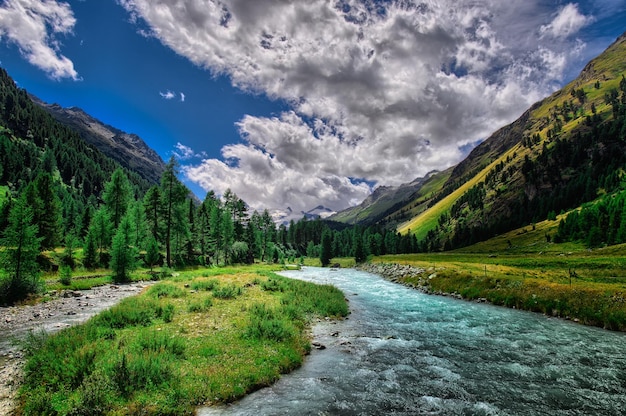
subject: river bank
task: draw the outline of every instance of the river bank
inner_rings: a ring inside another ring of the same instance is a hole
[[[106,285],[87,290],[79,291],[65,290],[48,292],[49,300],[31,305],[21,305],[6,307],[0,307],[0,332],[2,336],[0,340],[0,415],[11,415],[14,407],[14,400],[22,378],[22,368],[24,364],[24,355],[21,344],[32,331],[43,331],[51,333],[85,321],[99,312],[112,306],[124,298],[137,294],[153,282],[138,282],[124,285]]]
[[[451,269],[436,266],[422,267],[409,264],[389,263],[366,263],[357,267],[361,270],[379,275],[388,280],[426,293],[447,296],[477,302],[487,302],[496,305],[535,312],[609,330],[626,331],[626,296],[623,285],[577,280],[568,284],[551,281],[535,277],[529,278],[522,276],[491,276]]]

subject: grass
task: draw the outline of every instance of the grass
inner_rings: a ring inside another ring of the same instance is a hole
[[[139,296],[125,299],[116,306],[94,317],[83,325],[72,327],[47,337],[32,337],[28,351],[24,383],[19,394],[20,414],[60,414],[169,415],[192,414],[196,406],[232,401],[251,391],[274,382],[282,374],[299,366],[311,347],[307,328],[313,316],[347,316],[348,310],[343,294],[334,287],[287,279],[272,273],[270,267],[259,267],[189,270],[151,287]]]
[[[340,268],[350,268],[355,266],[356,264],[354,257],[339,257],[335,258],[332,258],[330,262],[331,267],[338,264]],[[304,265],[312,267],[321,267],[321,262],[319,258],[313,258],[305,257],[304,260]]]
[[[556,248],[561,245],[553,245],[551,252],[493,252],[489,255],[473,248],[462,251],[444,253],[386,256],[374,257],[372,263],[389,263],[408,264],[425,270],[422,275],[404,278],[404,283],[425,286],[432,292],[455,293],[469,300],[483,298],[495,304],[538,312],[579,321],[582,323],[626,332],[626,244],[592,251],[584,250],[560,252]],[[573,244],[560,248],[574,249]]]
[[[491,163],[480,172],[433,206],[410,220],[400,225],[397,229],[399,233],[404,234],[410,232],[414,234],[419,240],[425,238],[428,232],[436,227],[440,216],[449,211],[453,204],[471,188],[484,181],[489,172],[499,163],[520,150],[520,145],[516,145],[503,154],[497,159]]]

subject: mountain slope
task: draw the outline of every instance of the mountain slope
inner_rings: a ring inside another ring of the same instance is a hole
[[[109,180],[112,172],[121,165],[84,140],[77,131],[68,126],[57,121],[44,109],[34,103],[26,90],[18,88],[13,80],[4,69],[0,68],[0,185],[5,185],[13,192],[18,192],[42,172],[47,172],[53,175],[55,180],[64,184],[63,190],[71,193],[83,202],[92,197],[99,198],[105,182]],[[126,169],[126,173],[134,187],[141,194],[157,181],[149,181],[133,170]]]
[[[389,213],[394,211],[416,198],[417,194],[427,181],[439,172],[434,171],[421,178],[417,178],[411,182],[397,187],[379,186],[360,204],[337,213],[328,218],[330,220],[347,224],[370,225],[374,224],[383,218]]]
[[[430,199],[429,208],[399,226],[398,231],[415,233],[422,241],[422,249],[437,250],[465,246],[524,225],[543,220],[549,215],[573,208],[602,194],[615,192],[624,187],[626,167],[626,36],[622,36],[602,54],[588,64],[577,78],[559,91],[533,106],[512,124],[501,129],[471,152],[465,160],[455,167],[442,190]]]
[[[82,109],[75,107],[64,108],[57,104],[48,104],[31,95],[32,101],[50,113],[56,120],[78,132],[83,139],[97,148],[106,155],[128,169],[137,172],[145,179],[153,183],[158,183],[165,168],[165,164],[161,157],[138,136],[134,134],[129,134],[109,125],[105,124],[86,113]]]

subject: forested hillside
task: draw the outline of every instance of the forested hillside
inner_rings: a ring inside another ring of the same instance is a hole
[[[497,132],[472,152],[469,157],[455,168],[449,179],[428,203],[429,209],[399,227],[400,232],[409,232],[419,235],[421,251],[435,251],[463,247],[519,227],[550,218],[598,198],[621,200],[618,193],[625,188],[626,147],[626,36],[623,35],[601,55],[588,64],[579,77],[562,89],[534,106],[517,121]],[[594,244],[626,242],[616,237],[622,222],[614,208],[611,215],[594,215],[598,221],[586,224],[608,234],[602,237],[594,236]],[[567,232],[563,227],[556,239],[579,238],[577,232]],[[595,205],[604,207],[609,202]]]
[[[417,248],[415,238],[380,228],[347,228],[318,220],[312,221],[306,219],[277,227],[269,212],[250,212],[246,203],[230,191],[219,197],[210,191],[201,204],[178,178],[177,161],[172,157],[157,182],[144,180],[137,172],[124,168],[84,140],[78,132],[54,119],[48,112],[31,100],[27,91],[18,88],[5,71],[0,71],[0,224],[0,304],[15,301],[41,289],[40,272],[60,269],[63,275],[71,276],[73,270],[105,269],[117,281],[126,281],[138,265],[148,268],[262,262],[294,262],[301,256],[319,257],[325,266],[335,256],[355,256],[360,262],[369,254],[405,253]]]

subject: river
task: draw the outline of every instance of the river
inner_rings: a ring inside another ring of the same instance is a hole
[[[324,321],[314,326],[314,339],[328,347],[322,350],[314,350],[301,368],[283,377],[271,387],[262,389],[233,404],[199,409],[199,416],[223,415],[503,415],[626,415],[626,335],[531,313],[426,294],[387,281],[375,275],[350,269],[305,268],[300,271],[282,272],[284,276],[316,282],[333,284],[343,291],[350,303],[351,315],[345,321],[331,322]]]

